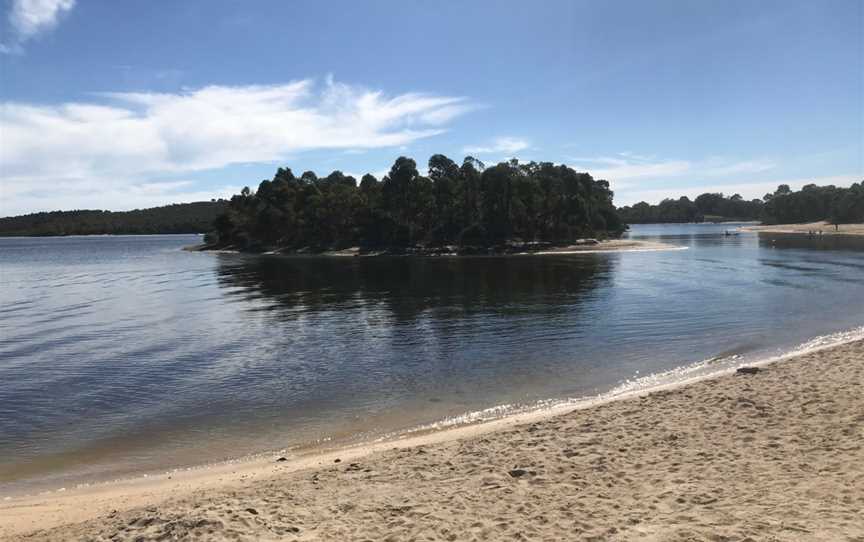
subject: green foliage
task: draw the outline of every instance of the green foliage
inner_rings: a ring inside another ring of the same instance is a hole
[[[765,223],[803,223],[827,220],[835,224],[864,222],[864,183],[857,183],[848,188],[839,188],[832,185],[821,187],[812,184],[805,186],[799,192],[792,192],[787,185],[782,185],[772,194],[767,194],[764,198],[765,202],[764,219]]]
[[[721,193],[706,193],[699,196],[693,202],[689,198],[667,199],[655,206],[642,202],[619,209],[620,217],[627,223],[655,223],[748,220],[761,220],[767,224],[788,223],[802,223],[826,220],[836,223],[864,222],[864,183],[857,183],[847,189],[830,186],[821,187],[811,184],[794,193],[788,185],[783,184],[772,194],[768,194],[761,200],[745,201],[738,193],[728,198]]]
[[[297,179],[289,169],[279,169],[273,179],[262,181],[256,192],[246,189],[231,199],[227,210],[215,223],[220,245],[249,250],[278,247],[292,249],[321,249],[358,245],[370,247],[436,246],[450,244],[481,246],[500,243],[510,240],[563,242],[586,236],[618,236],[625,228],[612,203],[612,193],[607,182],[594,180],[590,175],[550,163],[519,163],[515,160],[486,168],[483,163],[468,156],[460,166],[441,154],[430,157],[427,176],[420,175],[414,160],[400,156],[381,181],[367,174],[360,181],[336,171],[322,180],[309,171]]]
[[[214,220],[226,211],[228,203],[223,200],[171,205],[147,209],[122,212],[91,210],[43,212],[13,217],[0,218],[0,236],[52,236],[75,235],[124,234],[158,234],[203,233],[213,229]]]
[[[674,223],[701,222],[702,218],[694,202],[686,197],[682,197],[677,200],[671,199],[664,199],[659,205],[651,205],[645,202],[641,202],[631,206],[619,208],[622,220],[629,224],[648,223]]]
[[[762,215],[764,203],[757,199],[746,201],[738,193],[728,198],[721,193],[706,193],[699,196],[693,201],[686,197],[682,197],[677,200],[665,199],[658,205],[651,205],[641,202],[630,207],[625,207],[618,209],[626,223],[669,223],[715,221],[746,221],[759,220]]]

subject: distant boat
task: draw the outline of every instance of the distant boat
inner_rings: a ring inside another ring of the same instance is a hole
[[[724,232],[724,236],[736,236],[740,235],[740,232],[736,231],[731,231],[727,230]]]

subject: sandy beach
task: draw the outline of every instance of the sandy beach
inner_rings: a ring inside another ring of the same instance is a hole
[[[835,231],[835,226],[824,221],[801,224],[788,224],[748,226],[741,228],[744,231],[748,231],[768,233],[800,233],[817,232],[821,231],[825,235],[864,235],[864,224],[841,224]]]
[[[532,540],[864,540],[864,340],[763,365],[756,374],[729,374],[563,413],[536,414],[385,443],[283,461],[270,459],[0,502],[0,535],[9,540]]]
[[[614,239],[610,240],[605,240],[595,245],[572,245],[557,247],[527,254],[545,255],[564,254],[587,253],[614,252],[634,252],[668,250],[676,250],[684,248],[682,247],[658,242],[641,240],[625,239]]]

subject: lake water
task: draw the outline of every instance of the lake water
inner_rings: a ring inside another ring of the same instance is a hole
[[[0,496],[212,462],[259,452],[356,441],[444,421],[473,419],[469,413],[497,415],[548,400],[584,397],[606,392],[628,380],[714,358],[720,363],[741,363],[792,350],[812,338],[839,332],[859,333],[864,325],[864,239],[761,234],[722,235],[729,225],[635,226],[630,236],[671,243],[687,250],[610,254],[458,258],[298,258],[186,252],[181,247],[199,242],[198,236],[151,236],[0,239]]]

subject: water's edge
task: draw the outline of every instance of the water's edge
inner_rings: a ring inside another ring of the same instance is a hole
[[[431,423],[377,435],[359,434],[343,442],[337,443],[328,438],[287,448],[272,449],[225,460],[197,465],[156,471],[143,471],[136,475],[77,484],[71,487],[62,487],[32,492],[25,490],[0,496],[5,501],[62,493],[68,490],[105,487],[136,483],[167,477],[179,473],[204,473],[214,470],[264,463],[270,464],[274,459],[285,457],[290,460],[306,459],[342,452],[366,449],[369,453],[388,445],[410,446],[412,442],[432,435],[434,443],[459,437],[462,430],[473,428],[485,433],[500,426],[542,420],[576,410],[580,410],[664,390],[672,389],[734,373],[740,366],[764,366],[854,342],[864,339],[864,326],[849,329],[815,337],[787,351],[751,360],[744,360],[738,354],[722,358],[715,357],[687,364],[668,370],[627,380],[607,391],[590,396],[571,398],[541,400],[530,404],[503,404],[450,417]]]

